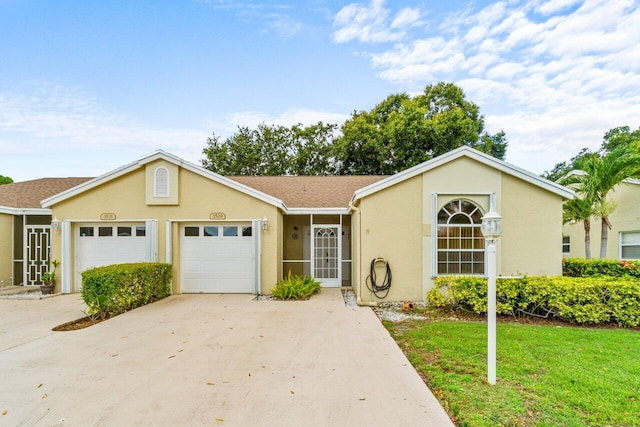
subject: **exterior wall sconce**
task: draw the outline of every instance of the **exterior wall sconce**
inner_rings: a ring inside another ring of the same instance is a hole
[[[59,233],[60,231],[61,225],[61,221],[56,218],[58,217],[54,217],[51,222],[51,228],[55,233]]]
[[[262,229],[263,231],[267,231],[269,228],[269,222],[265,215],[265,217],[262,220]]]
[[[496,241],[500,236],[502,232],[502,217],[491,208],[482,218],[481,231],[488,244],[486,251],[487,252],[488,288],[488,305],[487,309],[488,329],[488,382],[491,386],[496,384],[496,277],[497,273],[496,260]]]

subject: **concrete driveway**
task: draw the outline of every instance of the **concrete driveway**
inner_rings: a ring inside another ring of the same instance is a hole
[[[82,330],[70,332],[52,332],[50,327],[82,316],[83,305],[77,294],[32,301],[0,300],[0,425],[126,426],[133,425],[315,426],[451,426],[449,418],[370,309],[344,306],[339,289],[325,289],[322,294],[304,302],[253,301],[251,295],[177,295]]]

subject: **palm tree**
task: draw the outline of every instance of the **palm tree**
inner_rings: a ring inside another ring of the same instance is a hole
[[[579,193],[584,195],[583,199],[592,201],[594,210],[601,219],[601,236],[600,259],[606,258],[608,232],[612,226],[609,216],[615,208],[612,202],[607,200],[607,196],[621,183],[626,179],[640,177],[640,154],[631,150],[627,147],[620,147],[601,156],[595,156],[587,157],[576,166],[584,173],[573,174],[565,180],[565,184],[575,184],[575,188]]]
[[[563,204],[563,222],[564,224],[582,221],[583,223],[585,234],[585,259],[591,259],[591,250],[590,233],[591,225],[590,221],[592,216],[596,214],[594,207],[594,203],[591,199],[582,197],[578,195],[572,199],[567,201]]]

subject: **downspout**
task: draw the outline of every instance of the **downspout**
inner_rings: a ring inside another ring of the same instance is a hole
[[[352,200],[349,204],[349,212],[355,212],[358,218],[357,224],[358,224],[358,265],[355,272],[355,277],[357,281],[358,285],[358,292],[356,302],[358,306],[364,306],[373,307],[378,306],[378,303],[374,301],[371,301],[367,303],[362,301],[361,296],[362,291],[361,270],[361,258],[362,248],[361,217],[361,213],[360,209],[355,206]]]

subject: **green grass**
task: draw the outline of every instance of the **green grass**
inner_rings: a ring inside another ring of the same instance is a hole
[[[497,384],[491,387],[486,381],[486,323],[474,321],[439,321],[429,322],[414,320],[400,323],[383,322],[387,328],[458,426],[640,426],[640,331],[618,329],[591,329],[566,326],[527,325],[502,323],[497,326]]]

